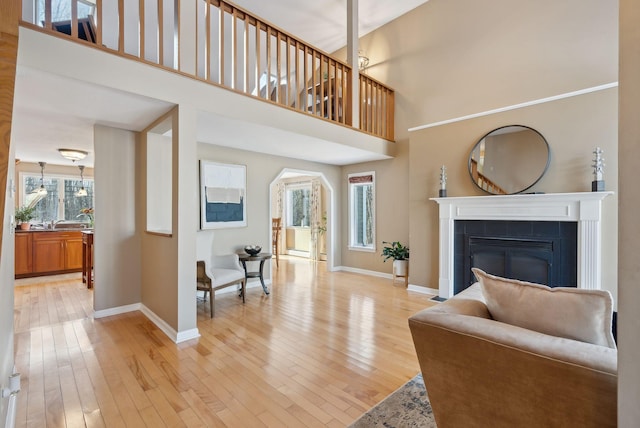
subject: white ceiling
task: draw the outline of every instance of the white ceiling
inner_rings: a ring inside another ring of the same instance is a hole
[[[18,66],[15,93],[12,139],[16,158],[28,162],[44,161],[51,164],[68,165],[73,163],[61,157],[57,152],[57,148],[74,148],[89,151],[87,158],[77,163],[93,166],[93,124],[101,124],[129,130],[139,131],[160,115],[173,107],[168,103],[78,81]],[[236,4],[326,52],[332,52],[346,45],[346,0],[319,0],[313,1],[285,0],[264,1],[260,0],[235,0]],[[420,5],[428,0],[359,0],[359,35],[362,36]],[[370,160],[366,151],[348,148],[336,144],[334,148],[320,152],[308,151],[306,159],[328,163],[341,164]],[[229,143],[236,148],[250,149],[252,141],[249,135],[237,139],[237,127],[228,127],[235,131],[237,144]],[[281,137],[274,137],[274,142],[278,140],[277,151],[275,144],[273,154],[284,155],[289,152]],[[209,141],[207,128],[203,127],[198,130],[199,141]],[[98,103],[86,103],[91,100],[100,99]],[[228,138],[224,140],[233,142],[235,138]],[[320,147],[316,143],[308,146]]]

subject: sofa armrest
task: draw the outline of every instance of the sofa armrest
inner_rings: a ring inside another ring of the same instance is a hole
[[[461,426],[470,427],[483,426],[483,421],[491,420],[493,427],[531,426],[615,426],[617,394],[617,350],[605,347],[548,335],[495,321],[485,316],[482,302],[476,299],[456,296],[444,303],[417,313],[408,320],[420,365],[438,426]]]
[[[430,313],[443,313],[463,315],[487,319],[491,319],[492,318],[482,296],[479,284],[476,283],[454,297],[447,300],[435,306],[429,308]]]

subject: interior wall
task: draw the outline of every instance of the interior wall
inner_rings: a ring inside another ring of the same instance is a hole
[[[550,145],[551,159],[549,167],[542,179],[526,192],[562,193],[590,191],[593,178],[593,151],[597,145],[604,150],[606,189],[614,192],[618,191],[617,166],[617,87],[574,97],[453,123],[416,131],[411,134],[410,143],[412,156],[410,162],[411,202],[410,225],[412,240],[411,259],[419,261],[412,264],[411,283],[438,289],[439,225],[439,213],[437,203],[428,199],[438,196],[440,165],[447,165],[447,196],[474,196],[487,194],[474,185],[468,171],[468,157],[476,142],[490,130],[510,124],[520,124],[530,126],[542,134]],[[614,194],[603,200],[603,252],[603,287],[611,292],[617,303],[617,209],[618,195]]]
[[[177,219],[176,192],[175,182],[177,178],[175,166],[176,161],[174,143],[172,139],[172,169],[173,181],[169,184],[172,197],[171,211],[173,234],[149,231],[146,224],[147,210],[152,209],[148,204],[146,196],[148,192],[163,190],[154,188],[155,183],[149,182],[147,150],[153,150],[148,144],[149,131],[168,118],[172,124],[172,136],[176,131],[173,120],[174,110],[156,121],[140,133],[139,172],[138,191],[140,195],[145,195],[140,203],[141,215],[139,226],[141,233],[141,254],[140,258],[141,272],[141,300],[142,304],[169,325],[174,331],[178,331],[178,315],[179,311],[177,286],[178,270],[179,266],[176,223]]]
[[[640,34],[637,23],[640,22],[640,4],[634,0],[620,0],[620,51],[619,158],[619,292],[618,343],[619,347],[618,360],[618,426],[622,428],[636,427],[640,418],[640,363],[640,334],[640,286],[640,265],[637,260],[640,249],[640,224],[637,219],[637,214],[640,210],[640,192],[637,185],[637,161],[640,156],[640,122],[638,118],[640,111],[640,50]]]
[[[198,227],[199,215],[199,180],[198,169],[193,166],[197,164],[198,154],[197,131],[197,114],[195,108],[189,105],[181,105],[173,119],[173,176],[174,196],[173,200],[174,212],[174,236],[177,232],[177,258],[178,336],[178,342],[199,336],[197,328],[196,278],[196,231]]]
[[[271,212],[270,185],[285,168],[322,173],[333,188],[335,192],[339,193],[341,175],[339,167],[283,157],[267,155],[208,144],[200,143],[198,147],[198,158],[217,162],[247,165],[247,227],[234,229],[201,230],[197,232],[199,241],[212,242],[213,247],[212,254],[225,254],[244,250],[244,246],[250,244],[259,245],[264,249],[271,249]],[[339,221],[338,224],[331,224],[334,236],[340,236],[341,231]],[[340,264],[340,252],[336,251],[333,255],[335,264]],[[199,250],[198,258],[208,256]],[[337,194],[336,200],[340,199]]]
[[[430,160],[434,157],[457,159],[446,163],[454,175],[466,167],[466,154],[450,148],[451,139],[432,142],[428,152],[416,153],[408,148],[409,128],[557,95],[617,81],[617,3],[594,0],[516,2],[501,0],[479,2],[472,0],[432,0],[360,39],[360,49],[371,59],[366,74],[387,84],[395,90],[395,126],[398,155],[392,160],[344,167],[344,180],[348,173],[375,170],[377,200],[376,223],[377,246],[384,240],[410,241],[412,265],[410,272],[410,282],[417,285],[434,286],[424,273],[423,261],[432,259],[425,251],[425,239],[432,240],[436,235],[415,234],[408,221],[430,221],[421,217],[422,203],[408,195],[416,183],[409,173],[409,163],[437,181],[440,166]],[[391,264],[383,263],[377,248],[375,254],[347,250],[349,231],[345,229],[342,246],[344,265],[376,271],[391,272]],[[343,184],[342,221],[348,225],[347,182]],[[567,170],[582,162],[577,158],[591,155],[582,148]],[[437,194],[437,183],[432,184],[422,198]],[[605,151],[609,170],[613,170],[611,162],[615,152]],[[418,182],[418,187],[426,191],[425,184]],[[337,53],[346,59],[346,51]],[[608,141],[597,141],[603,147]]]
[[[140,282],[141,278],[140,265],[141,252],[140,233],[137,227],[137,215],[140,197],[136,187],[137,169],[137,134],[133,132],[100,125],[94,126],[95,178],[94,273],[95,277],[94,298],[94,310],[99,311],[139,303],[141,299]]]
[[[15,145],[11,144],[7,158],[7,176],[5,189],[4,210],[2,218],[2,226],[3,230],[1,242],[0,273],[0,388],[7,387],[9,377],[14,371],[14,304],[15,242],[14,219],[16,195],[13,190],[14,160]],[[3,398],[0,402],[0,426],[3,424],[6,416],[8,400]]]

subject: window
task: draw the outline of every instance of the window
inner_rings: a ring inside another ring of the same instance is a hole
[[[287,216],[287,227],[310,227],[310,204],[311,186],[309,182],[304,184],[291,184],[286,186]]]
[[[39,222],[63,220],[86,221],[85,214],[80,213],[80,209],[93,207],[94,191],[94,180],[84,178],[84,186],[87,191],[87,196],[79,197],[75,195],[82,186],[82,181],[74,177],[54,176],[45,174],[43,184],[47,191],[47,195],[43,198],[35,205],[36,209],[35,213],[34,221]],[[31,200],[33,200],[32,191],[38,189],[41,184],[41,175],[36,175],[24,174],[22,177],[22,190],[23,188],[22,200],[24,205],[28,205]]]
[[[349,188],[349,204],[350,208],[349,212],[350,222],[350,249],[369,251],[375,251],[375,172],[368,172],[359,174],[351,174],[348,176]]]
[[[51,18],[52,22],[67,21],[71,20],[71,2],[67,0],[52,0],[51,5]],[[79,0],[77,3],[77,15],[79,19],[88,17],[90,15],[94,15],[95,5],[88,1],[84,0]],[[37,22],[41,23],[45,21],[45,0],[38,0],[36,4],[36,10]]]

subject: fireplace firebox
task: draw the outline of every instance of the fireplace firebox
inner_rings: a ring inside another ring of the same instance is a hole
[[[577,286],[577,222],[504,221],[484,220],[460,220],[455,222],[455,239],[454,248],[455,254],[454,293],[460,292],[476,281],[470,269],[475,266],[494,275],[553,286]]]

